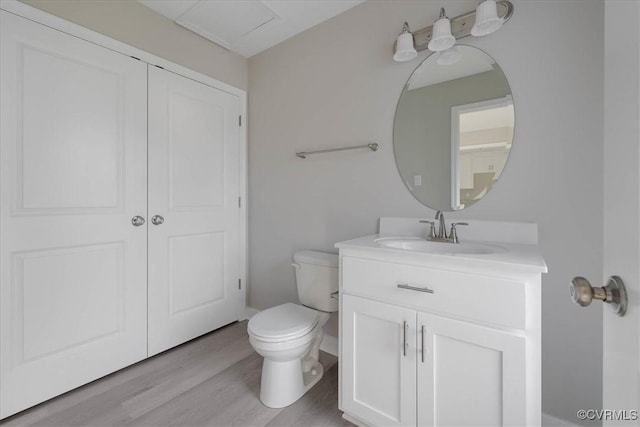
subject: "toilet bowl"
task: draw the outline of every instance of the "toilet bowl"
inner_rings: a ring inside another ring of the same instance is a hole
[[[324,336],[323,327],[329,318],[330,313],[338,310],[337,299],[331,297],[338,289],[338,262],[337,255],[311,251],[302,251],[294,255],[294,263],[299,299],[304,305],[287,303],[262,311],[251,318],[248,324],[249,341],[257,353],[263,356],[260,399],[267,407],[280,408],[291,405],[322,378],[324,370],[319,361],[319,348]]]

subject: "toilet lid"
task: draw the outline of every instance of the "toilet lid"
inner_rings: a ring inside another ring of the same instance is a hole
[[[315,310],[299,305],[290,303],[287,303],[265,310],[255,315],[249,320],[248,327],[248,332],[255,337],[272,340],[291,340],[305,335],[311,331],[318,323],[318,314]]]

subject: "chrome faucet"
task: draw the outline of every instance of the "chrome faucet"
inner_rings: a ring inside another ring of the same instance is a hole
[[[435,219],[439,222],[438,232],[436,232],[435,227],[435,221],[423,220],[418,221],[421,223],[426,223],[430,224],[430,228],[429,232],[427,236],[427,240],[431,241],[453,243],[459,243],[459,239],[457,233],[457,225],[468,225],[468,223],[464,222],[451,223],[451,230],[447,236],[446,225],[443,212],[439,210],[436,213]]]
[[[446,225],[445,222],[444,215],[442,211],[438,210],[435,215],[435,219],[439,221],[439,227],[438,234],[435,236],[442,239],[447,239]]]

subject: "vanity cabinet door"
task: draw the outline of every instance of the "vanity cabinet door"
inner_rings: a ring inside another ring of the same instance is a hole
[[[343,365],[342,394],[343,410],[370,425],[385,426],[416,426],[416,311],[348,295],[342,295],[342,361]]]
[[[417,392],[418,426],[469,425],[485,426],[516,425],[526,425],[525,337],[481,326],[424,313],[418,313],[418,336],[419,346],[417,366],[418,377]]]

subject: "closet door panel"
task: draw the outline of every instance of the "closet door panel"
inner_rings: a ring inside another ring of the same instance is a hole
[[[1,62],[0,227],[2,236],[0,248],[0,417],[4,417],[93,380],[144,358],[146,353],[146,227],[134,227],[130,220],[135,215],[146,216],[146,64],[3,11],[1,15]]]
[[[149,225],[149,356],[157,353],[237,320],[241,314],[243,294],[238,287],[240,246],[239,225],[239,101],[238,97],[161,69],[149,66],[149,216],[160,215],[164,220],[163,224]]]

